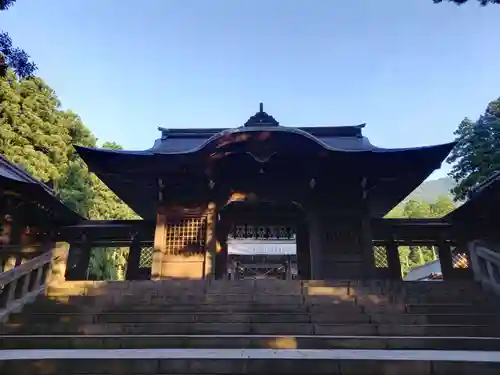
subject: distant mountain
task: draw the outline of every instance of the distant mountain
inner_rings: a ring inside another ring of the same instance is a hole
[[[453,199],[453,196],[450,191],[455,185],[455,181],[449,177],[445,177],[439,179],[426,181],[422,184],[409,195],[404,201],[413,200],[422,200],[431,203],[435,202],[439,196],[447,196]]]

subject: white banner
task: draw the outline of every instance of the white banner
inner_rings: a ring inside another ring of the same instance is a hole
[[[240,255],[296,255],[296,243],[285,241],[256,241],[234,240],[229,240],[227,243],[229,254]]]

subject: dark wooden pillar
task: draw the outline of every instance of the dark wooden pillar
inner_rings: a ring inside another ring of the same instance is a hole
[[[297,251],[297,260],[298,272],[300,279],[306,279],[320,280],[325,278],[329,278],[328,267],[322,260],[325,250],[325,228],[329,223],[321,220],[320,216],[316,210],[310,210],[307,215],[307,221],[309,237],[309,252],[307,253]],[[308,254],[308,259],[305,258]]]
[[[163,258],[164,253],[166,250],[165,246],[166,244],[167,219],[165,210],[162,208],[158,208],[156,220],[156,226],[154,235],[153,256],[151,275],[151,279],[155,280],[159,280],[162,278]]]
[[[450,248],[450,244],[443,241],[438,243],[438,250],[441,269],[442,274],[444,281],[448,280],[453,279],[453,271],[452,256]]]
[[[127,262],[127,267],[125,277],[126,280],[140,280],[140,258],[142,249],[140,239],[137,233],[133,238],[131,244],[129,248],[129,252]]]
[[[217,219],[217,203],[211,202],[208,206],[207,215],[206,232],[205,255],[204,273],[204,277],[208,279],[215,279],[216,262],[217,248],[217,237],[216,233]]]
[[[371,230],[370,219],[366,213],[361,219],[360,232],[360,239],[361,253],[363,261],[363,279],[372,279],[376,278],[376,271],[375,262],[373,254],[373,238]]]
[[[306,217],[304,216],[297,221],[296,229],[297,231],[296,235],[297,259],[297,272],[298,278],[304,280],[308,280],[313,278],[311,272],[311,258],[312,254],[311,245],[311,235]],[[323,233],[320,234],[323,236]]]
[[[373,247],[373,235],[371,225],[371,216],[367,186],[368,180],[364,175],[361,179],[361,197],[360,217],[361,221],[360,230],[360,239],[361,253],[363,261],[363,279],[371,279],[376,278],[376,270]]]
[[[401,267],[399,255],[398,245],[394,241],[390,241],[385,245],[386,247],[387,256],[389,271],[389,278],[393,280],[401,280]]]
[[[229,257],[227,240],[228,242],[228,237],[236,222],[238,222],[241,218],[236,218],[232,215],[228,216],[221,213],[221,216],[217,215],[217,224],[215,229],[216,241],[216,250],[214,262],[214,278],[218,280],[223,280],[228,278],[228,263]],[[234,200],[244,199],[242,195],[240,198],[236,192],[218,200],[217,204],[221,209]]]
[[[86,235],[82,236],[80,244],[70,244],[68,255],[68,264],[66,268],[66,280],[86,280],[88,275],[88,269],[90,261],[91,252],[92,248],[91,244]]]

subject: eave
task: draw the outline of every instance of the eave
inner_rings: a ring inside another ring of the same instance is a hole
[[[50,187],[38,180],[22,169],[10,162],[2,155],[0,155],[0,186],[2,190],[16,192],[24,202],[32,202],[45,212],[50,219],[55,222],[67,225],[84,219],[81,216],[69,208],[65,203],[61,201]]]
[[[214,157],[240,153],[249,155],[249,162],[259,164],[265,163],[272,165],[274,158],[297,154],[296,150],[313,155],[324,155],[343,160],[342,164],[351,160],[357,162],[351,166],[370,176],[374,184],[369,192],[369,197],[374,203],[373,216],[382,216],[403,199],[432,173],[439,166],[454,146],[455,142],[439,145],[413,148],[395,149],[376,148],[360,151],[350,151],[333,149],[309,135],[305,135],[299,131],[276,133],[284,146],[264,155],[253,155],[249,150],[249,143],[235,141],[235,135],[260,134],[269,130],[261,129],[242,132],[228,132],[229,138],[219,134],[204,145],[188,152],[168,153],[156,153],[152,150],[140,151],[104,150],[76,147],[78,152],[88,165],[90,170],[94,172],[125,202],[135,211],[144,218],[150,218],[154,212],[158,197],[158,178],[162,178],[167,185],[179,172],[203,177],[208,164],[214,163]],[[292,148],[287,146],[292,138],[295,143]]]

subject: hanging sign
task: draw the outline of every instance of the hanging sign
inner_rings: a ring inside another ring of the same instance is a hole
[[[228,240],[227,244],[228,252],[229,254],[240,255],[296,255],[296,245],[295,241],[263,241],[255,240],[257,241],[234,240]]]

